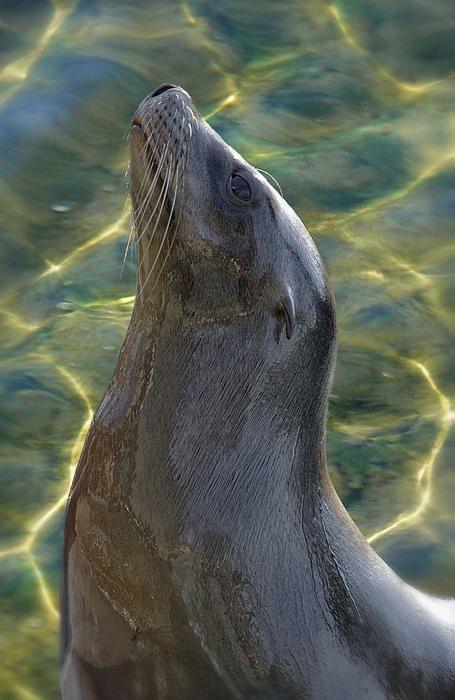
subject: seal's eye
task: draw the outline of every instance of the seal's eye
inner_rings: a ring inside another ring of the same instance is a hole
[[[248,183],[244,178],[239,175],[235,174],[231,176],[230,184],[233,195],[238,199],[245,202],[251,200],[251,189]]]

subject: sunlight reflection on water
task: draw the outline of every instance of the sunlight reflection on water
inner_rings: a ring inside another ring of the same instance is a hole
[[[167,80],[184,86],[217,131],[252,163],[271,172],[312,233],[324,257],[338,299],[339,353],[329,418],[329,460],[334,483],[355,520],[389,563],[406,579],[431,591],[452,594],[455,567],[453,501],[455,486],[450,457],[454,374],[450,355],[453,326],[453,208],[448,195],[454,179],[455,148],[451,51],[446,4],[383,0],[363,2],[255,2],[195,0],[187,3],[54,0],[0,4],[0,160],[0,222],[2,234],[0,317],[1,364],[0,577],[0,696],[7,698],[57,698],[57,609],[62,517],[66,491],[92,412],[108,382],[131,310],[134,291],[134,261],[129,259],[121,281],[119,276],[130,220],[124,176],[128,158],[124,137],[133,108],[154,85]]]

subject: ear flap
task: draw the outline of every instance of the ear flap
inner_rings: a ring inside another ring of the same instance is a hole
[[[295,307],[294,300],[291,289],[287,286],[286,290],[281,299],[281,303],[284,313],[286,321],[286,336],[288,340],[292,337],[294,330],[296,321],[295,314]]]

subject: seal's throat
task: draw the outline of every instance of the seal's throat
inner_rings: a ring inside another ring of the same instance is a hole
[[[251,320],[246,317],[238,318],[231,326],[191,329],[180,326],[166,315],[158,329],[146,331],[154,338],[153,348],[142,354],[148,367],[142,370],[135,366],[130,394],[135,402],[142,396],[140,405],[127,411],[134,420],[135,461],[129,482],[147,484],[134,497],[135,502],[141,501],[143,514],[162,511],[153,527],[160,527],[159,522],[173,522],[177,530],[198,538],[217,531],[223,537],[236,532],[234,540],[260,537],[266,542],[277,518],[292,522],[301,517],[301,508],[310,506],[307,490],[316,495],[325,483],[324,411],[312,409],[318,401],[305,401],[304,373],[298,378],[292,374],[292,362],[280,369],[270,356],[268,341],[261,350],[259,338],[266,337],[267,329],[257,327],[255,342],[251,342]],[[119,377],[133,367],[144,331],[134,322],[128,333],[119,363]],[[125,384],[116,379],[111,384],[125,394]],[[110,395],[104,406],[113,405],[115,399]],[[138,317],[143,320],[144,314],[142,309]]]

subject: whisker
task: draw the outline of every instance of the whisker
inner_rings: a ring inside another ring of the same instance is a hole
[[[137,243],[139,243],[151,222],[160,202],[161,196],[162,195],[166,179],[169,170],[167,170],[164,177],[163,181],[163,185],[160,194],[150,215],[144,227],[143,224],[143,215],[137,222],[137,230],[139,233],[139,228],[142,227],[142,231],[137,239]],[[158,178],[161,172],[162,168],[163,159],[167,152],[169,144],[167,144],[166,148],[162,155],[160,162],[159,168],[156,173],[149,193],[147,196],[150,200],[152,192],[154,192]],[[146,213],[144,209],[143,214]]]
[[[131,242],[136,227],[135,226],[134,219],[137,219],[141,209],[146,206],[145,205],[151,193],[150,191],[138,211],[133,210],[133,222],[127,242],[121,268],[120,279],[122,278],[123,272]],[[141,186],[138,196],[140,198],[142,191],[146,185],[153,167],[153,160],[149,165],[144,176],[144,182]],[[145,149],[150,142],[154,133],[153,130],[147,139],[144,148],[142,149],[141,156]],[[158,141],[156,141],[154,149],[151,158],[153,158],[158,147]],[[146,128],[149,128],[151,123],[151,119],[146,123]],[[125,176],[129,176],[130,166],[129,164]]]
[[[162,200],[160,209],[152,232],[141,260],[138,267],[138,271],[139,271],[145,259],[145,255],[148,251],[151,245],[158,225],[163,211],[164,205],[166,201],[167,192],[171,181],[174,178],[175,170],[171,178],[171,164],[166,174],[165,180],[163,183],[163,187],[161,191],[157,204],[161,198]],[[146,229],[145,228],[141,236],[142,236]],[[171,157],[172,160],[172,154]]]
[[[165,242],[167,237],[167,235],[172,218],[173,213],[178,189],[178,171],[179,167],[177,163],[175,174],[177,182],[174,191],[173,199],[169,216],[165,231],[163,235],[161,243],[154,261],[141,289],[140,294],[141,295],[144,288],[153,272],[158,261]],[[163,265],[159,273],[152,290],[154,289],[157,283],[163,267]],[[166,254],[165,263],[168,257]]]
[[[167,144],[164,150],[161,154],[152,182],[146,195],[140,207],[135,213],[135,218],[138,224],[141,222],[141,216],[148,205],[155,188],[165,158],[168,150],[169,144]],[[144,176],[144,184],[148,181],[153,170],[155,163],[151,160],[150,164]],[[143,193],[144,187],[142,186],[138,196],[139,200]]]
[[[122,277],[127,257],[131,242],[132,239],[134,234],[135,228],[133,223],[131,227],[129,235],[127,241],[125,252],[123,257],[121,269],[120,274],[120,279],[121,281]]]
[[[149,191],[142,204],[139,211],[135,213],[137,224],[142,223],[139,219],[140,214],[144,214],[143,213],[150,200],[154,190],[162,165],[163,156],[165,157],[169,148],[169,141],[168,141],[157,168],[157,171]],[[170,126],[174,123],[175,118],[180,108],[177,108],[174,113],[171,121]],[[148,220],[146,229],[150,222],[150,219]],[[151,163],[150,169],[153,168],[153,163]],[[153,153],[152,156],[153,159]]]
[[[170,243],[162,264],[159,270],[157,277],[153,286],[151,292],[153,292],[159,280],[164,268],[166,264],[172,249],[178,232],[181,218],[182,209],[181,207],[177,221],[175,225],[174,232]],[[174,194],[174,202],[175,200],[177,191],[177,187]],[[156,259],[158,261],[158,255]],[[183,169],[182,172],[183,175]],[[164,237],[163,240],[164,243]]]
[[[152,293],[158,283],[158,282],[166,264],[173,247],[179,228],[183,207],[181,207],[179,213],[178,218],[175,224],[174,232],[162,264],[160,268],[156,279],[151,291]],[[177,190],[179,184],[177,175],[174,194],[174,200],[167,228],[159,251],[154,264],[155,265],[159,257],[160,252],[165,240],[172,214],[177,194]],[[184,178],[187,160],[187,150],[184,154],[181,177],[181,191],[183,192],[185,182]],[[182,134],[185,120],[182,114]]]
[[[155,161],[155,155],[160,144],[157,138],[149,162],[143,178],[143,182],[137,195],[137,200],[141,199],[148,184],[150,176],[153,170]],[[153,132],[148,137],[139,157],[143,157],[145,151],[150,143],[153,136],[157,137],[160,132],[157,133]],[[150,189],[148,195],[143,200],[142,204],[136,212],[136,217],[138,217],[148,204],[150,192]]]
[[[277,187],[282,197],[284,197],[282,189],[278,181],[267,171],[263,169],[256,167],[256,170],[268,176],[273,182]]]
[[[129,125],[125,130],[122,136],[122,141],[121,139],[122,144],[125,143],[125,140],[128,140],[131,128],[131,125]]]
[[[196,123],[194,115],[186,107],[181,99],[177,96],[178,105],[171,119],[165,122],[163,126],[167,132],[166,143],[160,130],[151,128],[152,116],[144,128],[150,131],[142,149],[137,157],[143,157],[148,149],[147,161],[148,165],[145,169],[144,178],[138,191],[132,193],[134,200],[140,205],[135,208],[133,203],[133,229],[128,240],[124,258],[125,263],[131,241],[134,240],[138,255],[138,289],[137,296],[140,301],[143,297],[144,291],[152,275],[158,273],[151,289],[155,289],[172,250],[179,226],[182,213],[181,206],[176,220],[177,196],[183,191],[184,175],[188,153],[186,147],[194,133],[192,122]],[[157,250],[151,261],[149,253],[165,210],[166,202],[169,207],[163,233],[156,246]],[[150,214],[148,211],[149,204],[155,192],[157,196]],[[172,128],[176,123],[179,142],[173,140],[175,132]],[[148,239],[145,245],[140,243],[147,232]],[[151,263],[150,269],[146,270],[147,263]],[[131,238],[135,230],[136,238]],[[150,145],[155,141],[152,150]],[[147,212],[148,219],[144,220]],[[180,111],[180,118],[176,117]]]

